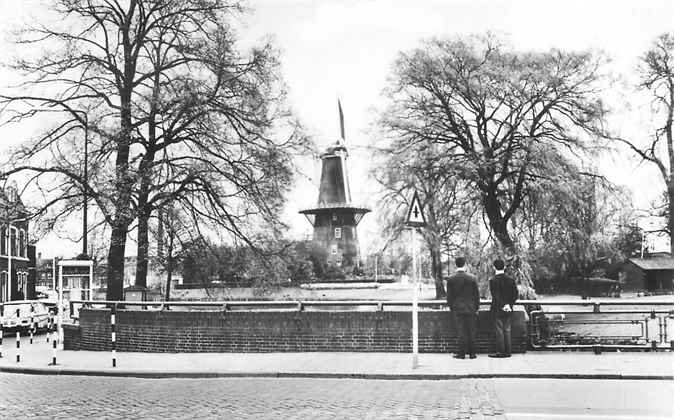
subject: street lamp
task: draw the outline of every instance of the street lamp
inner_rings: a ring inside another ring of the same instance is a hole
[[[83,222],[82,233],[83,237],[82,244],[82,258],[87,259],[87,242],[88,220],[88,191],[87,193],[88,185],[88,115],[86,111],[73,109],[44,109],[40,108],[33,110],[37,112],[66,112],[72,114],[80,121],[85,133],[84,146],[84,162],[83,185],[83,215],[82,224]],[[77,116],[81,114],[81,119]]]

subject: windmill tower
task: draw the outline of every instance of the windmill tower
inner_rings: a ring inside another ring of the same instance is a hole
[[[326,251],[328,266],[341,267],[347,272],[354,267],[359,265],[360,256],[357,232],[357,225],[365,214],[371,210],[367,207],[354,205],[351,200],[351,195],[346,162],[348,155],[345,143],[343,115],[341,105],[338,100],[341,137],[338,141],[327,147],[325,151],[321,156],[322,166],[318,200],[316,207],[304,209],[300,211],[314,227],[313,240],[315,244]]]

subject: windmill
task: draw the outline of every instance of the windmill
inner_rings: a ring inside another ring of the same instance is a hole
[[[364,206],[355,205],[352,201],[346,161],[348,156],[344,131],[344,118],[340,100],[338,100],[341,137],[333,144],[329,145],[320,156],[322,165],[318,199],[316,206],[298,211],[307,218],[314,228],[313,241],[316,245],[324,249],[326,253],[328,266],[340,267],[347,272],[355,267],[359,266],[360,254],[357,233],[357,227],[363,216],[372,210]]]

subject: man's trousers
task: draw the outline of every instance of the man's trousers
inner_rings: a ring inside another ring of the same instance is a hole
[[[493,313],[494,325],[494,333],[495,349],[497,353],[509,355],[511,354],[511,336],[512,312],[497,311],[496,313]]]
[[[476,354],[476,344],[475,346],[476,339],[477,315],[473,313],[457,313],[455,316],[456,327],[459,340],[459,348],[457,354],[459,355],[472,354]]]

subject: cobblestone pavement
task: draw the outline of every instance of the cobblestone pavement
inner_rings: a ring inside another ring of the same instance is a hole
[[[340,419],[432,419],[436,418],[475,419],[506,419],[498,401],[492,382],[488,380],[415,381],[305,379],[149,379],[76,376],[44,376],[0,373],[0,418],[132,418],[136,419],[223,418],[257,419],[264,418],[297,419],[335,418]]]

